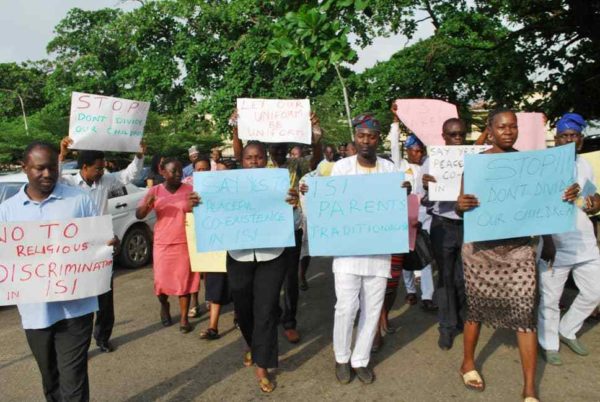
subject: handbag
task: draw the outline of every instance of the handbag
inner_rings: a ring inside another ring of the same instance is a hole
[[[417,271],[421,270],[430,264],[433,259],[431,244],[429,233],[423,229],[418,229],[417,231],[414,250],[412,250],[404,257],[403,270],[410,271]]]

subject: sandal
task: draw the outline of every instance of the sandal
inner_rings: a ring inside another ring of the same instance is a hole
[[[479,373],[475,370],[472,370],[466,373],[459,372],[462,379],[464,385],[467,389],[479,392],[483,392],[485,388],[485,384]]]
[[[253,365],[253,363],[251,351],[247,351],[244,355],[243,364],[245,367],[249,367]]]
[[[263,377],[258,380],[261,391],[265,393],[270,393],[275,389],[275,385],[270,381],[268,377]]]
[[[218,330],[212,328],[208,328],[206,331],[202,331],[200,334],[200,339],[213,340],[219,339],[220,337]]]
[[[161,305],[161,309],[160,314],[161,322],[164,327],[168,327],[168,326],[172,325],[172,319],[169,312],[170,306],[169,302],[167,302],[163,305]]]
[[[525,397],[524,400],[524,402],[539,402],[539,399],[538,399],[534,397]]]

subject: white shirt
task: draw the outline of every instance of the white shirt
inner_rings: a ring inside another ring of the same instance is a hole
[[[335,257],[333,260],[333,272],[367,276],[390,277],[391,256],[387,254],[385,255],[353,256],[343,257]],[[365,174],[359,170],[359,168],[356,155],[339,160],[334,166],[331,175],[333,176]],[[377,157],[376,170],[377,173],[390,173],[399,171],[393,163],[387,160]]]
[[[412,189],[412,193],[420,196],[421,198],[425,196],[425,190],[422,183],[423,170],[421,165],[409,163],[409,169],[412,173],[414,180],[414,185]],[[427,208],[421,204],[419,207],[419,213],[418,217],[420,222],[422,223],[425,230],[429,230],[431,222],[431,215],[427,213]]]
[[[125,185],[137,179],[143,168],[143,159],[136,156],[126,169],[113,173],[106,173],[96,182],[90,186],[82,177],[80,172],[75,175],[62,175],[60,181],[64,184],[71,186],[78,187],[87,192],[94,202],[100,214],[105,216],[108,212],[108,197],[110,192],[118,190]]]
[[[266,248],[262,249],[251,249],[233,250],[229,250],[228,253],[234,260],[241,262],[251,262],[255,260],[258,262],[270,261],[280,256],[283,252],[285,248]]]
[[[580,208],[576,206],[576,231],[552,235],[553,240],[556,248],[556,254],[554,264],[556,266],[567,266],[595,259],[600,257],[600,255],[593,229],[593,224],[585,212]],[[576,181],[582,189],[588,179],[595,184],[593,170],[589,163],[583,158],[577,155],[576,162]]]

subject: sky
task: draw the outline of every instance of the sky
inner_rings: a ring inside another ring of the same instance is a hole
[[[138,3],[134,1],[108,0],[0,0],[0,63],[16,62],[18,63],[29,60],[40,60],[48,57],[46,53],[46,45],[53,37],[53,29],[72,7],[77,7],[88,10],[93,10],[108,7],[116,7],[126,10],[134,8]],[[406,44],[406,38],[400,35],[396,35],[388,38],[376,38],[373,44],[364,49],[356,49],[360,60],[351,68],[359,72],[374,65],[379,61],[386,61],[396,52],[402,49]],[[423,23],[411,43],[418,39],[430,36],[433,32],[433,27],[428,23]]]

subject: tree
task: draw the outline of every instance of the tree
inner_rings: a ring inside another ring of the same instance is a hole
[[[4,63],[0,64],[0,119],[8,119],[22,116],[22,110],[19,95],[23,100],[24,106],[27,114],[31,114],[39,110],[45,105],[44,88],[46,82],[48,67],[44,62],[27,62],[19,65],[15,63]]]

